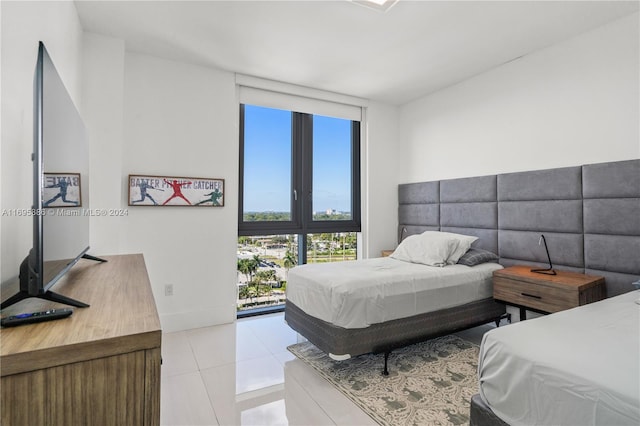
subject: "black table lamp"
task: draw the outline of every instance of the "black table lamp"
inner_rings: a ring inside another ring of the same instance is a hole
[[[556,271],[553,268],[546,240],[543,234],[541,234],[538,244],[539,246],[543,241],[548,259],[549,264],[549,268],[539,269],[531,269],[531,272],[533,272],[550,275],[556,275]]]

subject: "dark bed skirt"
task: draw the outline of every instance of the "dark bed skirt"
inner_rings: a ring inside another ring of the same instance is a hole
[[[495,415],[491,409],[484,402],[479,394],[476,394],[472,396],[470,403],[470,426],[510,426]]]
[[[366,328],[349,329],[337,326],[309,315],[290,301],[285,302],[285,320],[291,328],[299,333],[324,352],[337,356],[348,355],[354,356],[369,353],[381,353],[431,338],[444,335],[497,320],[505,314],[505,305],[495,302],[493,297],[455,307],[372,325]]]

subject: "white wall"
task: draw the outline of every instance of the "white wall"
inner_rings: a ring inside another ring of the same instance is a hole
[[[639,17],[637,13],[574,38],[531,54],[401,107],[400,116],[400,137],[401,145],[399,182],[413,182],[559,167],[628,159],[640,158],[639,57]]]
[[[33,150],[33,80],[39,41],[43,41],[58,71],[78,109],[82,112],[81,98],[82,32],[73,2],[11,2],[1,1],[0,5],[1,11],[1,89],[1,183],[0,208],[6,212],[15,209],[30,209],[32,202],[32,164],[30,157]],[[3,282],[17,277],[20,263],[32,245],[32,221],[30,217],[17,217],[9,213],[0,216],[1,240],[1,278]]]
[[[128,52],[122,40],[86,33],[85,38],[85,102],[92,149],[91,164],[92,181],[91,196],[93,209],[125,209],[127,216],[92,217],[91,238],[92,252],[97,255],[139,253],[144,255],[163,330],[172,331],[230,322],[235,319],[238,167],[238,110],[234,74]],[[220,208],[200,208],[128,206],[128,174],[225,178],[225,206]],[[174,295],[165,297],[164,286],[173,285]]]
[[[397,244],[397,205],[398,201],[397,190],[399,169],[398,164],[398,119],[399,111],[398,107],[371,101],[367,109],[366,147],[363,153],[364,160],[363,183],[363,197],[365,201],[365,207],[362,212],[364,241],[365,245],[363,252],[364,257],[379,257],[382,250],[395,248]]]
[[[127,174],[145,174],[225,179],[225,206],[220,208],[179,208],[130,207],[125,230],[126,237],[121,249],[126,252],[144,252],[164,330],[190,328],[235,320],[238,169],[238,109],[234,74],[127,52],[125,57],[124,102],[124,141],[122,149],[122,179]],[[163,296],[165,284],[174,284],[174,296]],[[127,193],[123,188],[122,199],[125,205]]]
[[[85,121],[91,148],[90,153],[90,168],[91,172],[90,189],[91,208],[97,210],[126,208],[126,203],[123,204],[122,193],[124,185],[122,177],[125,172],[122,167],[124,136],[123,124],[124,118],[124,75],[125,45],[123,40],[103,36],[85,32],[83,55],[83,101]],[[99,217],[93,216],[90,223],[91,253],[98,255],[121,253],[123,241],[126,236],[125,232],[126,216]]]
[[[92,218],[92,253],[99,255],[140,252],[144,253],[163,328],[170,331],[234,321],[237,274],[236,268],[238,169],[239,154],[238,125],[238,105],[234,75],[230,73],[127,52],[122,41],[94,34],[85,34],[85,107],[91,142],[91,208],[128,209],[128,217]],[[364,182],[366,224],[365,252],[376,257],[383,248],[395,247],[397,213],[396,150],[394,146],[397,129],[397,108],[375,103],[369,107],[369,139],[365,145],[368,180]],[[225,178],[225,206],[221,208],[159,208],[127,205],[127,174],[141,174]],[[165,284],[174,284],[174,296],[164,296]]]

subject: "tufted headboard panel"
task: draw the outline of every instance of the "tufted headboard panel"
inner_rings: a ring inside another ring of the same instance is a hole
[[[444,180],[440,182],[440,230],[445,231],[477,236],[478,240],[472,246],[496,252],[498,248],[498,236],[497,232],[498,216],[496,176],[485,176],[485,177]]]
[[[581,171],[580,167],[514,173],[498,175],[499,224],[499,255],[504,266],[519,264],[524,260],[533,265],[542,266],[547,265],[546,250],[538,245],[540,234],[544,234],[555,266],[564,269],[582,272],[584,267],[583,248],[582,198]]]
[[[399,221],[404,225],[399,228],[399,242],[409,235],[421,233],[428,230],[440,230],[440,182],[428,182],[424,183],[399,185]]]
[[[622,162],[587,165],[582,168],[584,216],[584,239],[585,273],[604,276],[606,280],[608,296],[623,293],[629,290],[628,283],[637,279],[640,275],[640,161],[626,161]]]
[[[431,230],[453,232],[480,237],[473,246],[493,251],[500,256],[500,263],[506,266],[521,264],[543,267],[547,265],[546,253],[543,246],[538,245],[540,234],[544,234],[554,266],[559,269],[605,276],[608,297],[632,290],[631,282],[640,279],[640,160],[625,161],[561,168],[399,185],[399,241],[409,235]]]

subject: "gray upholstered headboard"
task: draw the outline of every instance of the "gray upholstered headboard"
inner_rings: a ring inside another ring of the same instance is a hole
[[[544,267],[547,263],[545,248],[538,245],[540,234],[544,234],[554,266],[558,269],[605,276],[608,297],[624,293],[633,289],[631,282],[640,279],[640,159],[572,167],[399,185],[399,239],[428,230],[438,230],[476,236],[480,237],[473,246],[493,251],[498,254],[502,265],[524,264]]]

